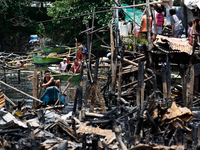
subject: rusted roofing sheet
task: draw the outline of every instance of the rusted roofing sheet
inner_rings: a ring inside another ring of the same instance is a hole
[[[192,54],[193,49],[192,45],[189,44],[188,41],[180,39],[181,38],[169,38],[165,36],[159,35],[156,36],[157,40],[154,41],[154,44],[155,46],[164,44],[168,43],[169,47],[169,49],[167,50],[171,51],[169,50],[173,51],[177,51],[177,50],[181,52],[184,52],[190,55]]]

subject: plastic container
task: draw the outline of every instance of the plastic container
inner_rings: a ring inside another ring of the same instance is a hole
[[[128,25],[121,25],[120,30],[120,36],[128,36]]]
[[[38,36],[36,35],[30,35],[30,40],[38,40]]]

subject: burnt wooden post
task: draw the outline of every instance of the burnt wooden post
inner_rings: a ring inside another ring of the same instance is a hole
[[[4,73],[4,81],[6,84],[6,71],[5,67],[3,67]]]
[[[33,85],[33,97],[37,98],[37,67],[35,64],[34,69]],[[37,101],[33,100],[33,107],[35,108],[37,105]]]
[[[193,99],[194,85],[194,65],[192,65],[190,69],[190,104],[189,108],[191,109],[193,105]]]
[[[170,66],[170,62],[167,62],[166,70],[167,78],[167,103],[169,106],[169,102],[171,98],[171,73]]]
[[[118,98],[116,99],[120,100],[121,96],[121,85],[122,71],[123,60],[124,54],[124,49],[123,47],[121,54],[121,59],[119,67],[118,80]]]
[[[138,71],[138,78],[137,93],[137,105],[138,109],[141,109],[141,89],[143,85],[144,87],[144,62],[139,61],[139,65],[138,68],[139,66]]]
[[[187,107],[186,93],[186,81],[185,74],[184,65],[181,64],[180,67],[180,71],[182,86],[182,97],[184,106]]]
[[[20,84],[20,69],[18,69],[18,84]]]
[[[153,87],[155,95],[156,100],[158,97],[157,84],[157,79],[155,74],[152,74],[153,78]]]
[[[200,147],[200,124],[198,124],[198,147]]]
[[[163,92],[163,97],[164,103],[166,101],[167,97],[167,89],[166,76],[166,68],[163,62],[162,67],[162,78]]]
[[[60,80],[59,89],[59,105],[61,105],[61,101],[60,100],[62,95],[61,88],[61,75],[59,79]]]
[[[186,87],[187,85],[186,94],[186,106],[188,107],[189,102],[190,88],[190,76],[191,75],[187,74],[187,80]]]

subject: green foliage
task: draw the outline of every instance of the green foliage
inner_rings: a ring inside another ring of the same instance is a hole
[[[45,37],[45,28],[43,24],[41,23],[37,25],[36,31],[38,36],[42,38]]]
[[[135,36],[136,44],[139,45],[148,44],[147,38],[146,40],[144,37],[144,35],[141,35],[141,37],[137,36]],[[123,42],[127,44],[134,44],[134,37],[134,36],[127,39],[123,39]]]

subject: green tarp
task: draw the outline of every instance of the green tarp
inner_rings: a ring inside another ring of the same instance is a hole
[[[133,12],[134,12],[133,8],[124,8],[125,14],[124,12],[125,16],[125,21],[129,21],[133,22],[134,18],[134,16]],[[135,19],[136,23],[141,24],[141,17],[143,12],[140,10],[135,8]],[[130,6],[127,4],[122,4],[121,7],[126,6]]]

